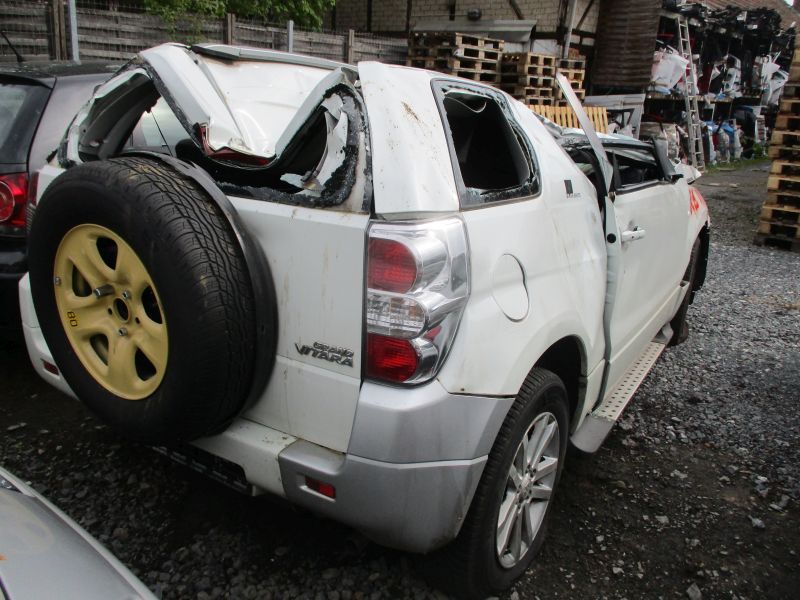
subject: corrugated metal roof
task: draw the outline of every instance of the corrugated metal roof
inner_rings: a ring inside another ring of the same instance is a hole
[[[800,14],[793,8],[786,4],[785,0],[701,0],[700,3],[714,10],[724,9],[730,6],[746,10],[752,10],[762,8],[774,9],[781,17],[781,28],[788,28],[796,20],[800,25]]]

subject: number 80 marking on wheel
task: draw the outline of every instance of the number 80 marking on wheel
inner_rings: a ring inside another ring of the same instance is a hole
[[[71,327],[77,327],[78,325],[78,319],[76,314],[72,311],[68,311],[66,314],[68,320]]]

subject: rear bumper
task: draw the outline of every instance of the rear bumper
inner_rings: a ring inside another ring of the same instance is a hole
[[[354,426],[347,453],[336,452],[245,419],[238,419],[223,433],[193,443],[204,450],[241,466],[248,482],[266,491],[286,497],[293,503],[356,528],[378,543],[405,551],[425,553],[442,546],[456,537],[464,521],[494,441],[513,399],[448,394],[438,382],[411,389],[390,388],[367,382],[362,385]],[[335,487],[335,498],[329,498],[307,487],[307,477]]]
[[[335,453],[305,441],[296,441],[278,456],[285,496],[292,502],[315,512],[352,526],[380,544],[407,551],[425,553],[440,547],[456,537],[464,520],[487,459],[483,456],[472,460],[465,460],[402,464],[389,463]],[[335,500],[326,497],[306,487],[306,475],[335,487]]]
[[[415,388],[396,388],[365,382],[362,386],[347,454],[336,453],[302,440],[289,445],[278,457],[285,496],[295,503],[354,527],[381,544],[408,551],[427,553],[456,538],[465,518],[496,436],[514,399],[451,394],[437,381]],[[334,500],[307,488],[306,477],[332,485],[337,492]]]

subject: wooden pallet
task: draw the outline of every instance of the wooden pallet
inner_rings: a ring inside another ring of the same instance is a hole
[[[458,58],[409,57],[406,61],[406,66],[409,66],[449,73],[462,70],[470,70],[478,72],[489,72],[495,75],[498,74],[496,61],[486,61]]]
[[[499,86],[502,90],[519,99],[529,97],[548,98],[552,98],[554,94],[553,88],[550,86],[509,86],[500,84]]]
[[[573,90],[582,90],[583,88],[583,81],[568,79],[569,82]],[[560,88],[557,84],[553,87],[555,87],[560,90]]]
[[[800,161],[800,147],[784,146],[771,144],[768,148],[768,158],[781,159]]]
[[[761,222],[780,223],[796,226],[800,224],[800,208],[792,206],[771,205],[766,204],[762,207],[761,218]]]
[[[776,191],[772,192],[768,192],[766,202],[765,200],[765,205],[770,205],[774,207],[792,208],[796,208],[800,209],[800,193],[791,191]]]
[[[779,175],[800,177],[800,163],[794,161],[776,160],[772,162],[770,173],[772,174]]]
[[[502,62],[500,64],[500,70],[503,75],[510,78],[517,77],[522,78],[526,76],[543,76],[554,77],[556,72],[556,68],[552,66],[526,65],[521,66],[513,64],[510,65]]]
[[[778,235],[765,234],[760,232],[755,235],[754,244],[761,246],[768,246],[797,252],[800,251],[800,240]]]
[[[767,183],[767,189],[770,191],[790,191],[800,193],[800,177],[777,175],[769,175]]]
[[[581,101],[585,100],[586,91],[583,89],[577,89],[573,87],[573,91],[577,97]],[[564,100],[566,105],[566,98],[560,88],[556,87],[554,90],[555,96],[557,100]]]
[[[795,131],[779,130],[777,129],[772,132],[771,143],[773,145],[787,147],[800,146],[800,132]]]
[[[558,60],[558,65],[559,69],[585,70],[586,62],[585,58],[562,58]]]
[[[502,55],[500,51],[468,46],[411,46],[408,50],[408,57],[416,59],[436,57],[437,58],[450,58],[448,57],[463,58],[499,62]]]
[[[448,74],[478,82],[491,83],[496,83],[498,76],[496,72],[489,72],[477,70],[465,69],[454,71],[449,71]]]
[[[548,97],[526,96],[528,97],[517,98],[522,102],[528,106],[529,108],[533,108],[535,106],[540,106],[546,108],[553,108],[555,101],[552,97]]]
[[[469,34],[453,32],[418,32],[412,34],[410,46],[424,46],[431,47],[435,46],[446,47],[470,47],[490,50],[503,51],[505,42],[502,40]]]
[[[583,82],[585,75],[585,69],[568,69],[558,68],[557,71],[565,75],[569,80]]]
[[[781,222],[766,221],[762,221],[759,222],[757,233],[758,233],[768,236],[775,236],[787,239],[793,239],[800,240],[800,225],[796,224],[789,224]]]
[[[790,98],[782,98],[780,102],[779,113],[785,115],[791,114],[796,115],[800,115],[800,99]]]
[[[500,81],[502,85],[513,87],[553,87],[554,83],[554,78],[551,76],[527,75],[520,76],[515,74],[511,75],[507,73],[500,73]]]
[[[547,106],[538,105],[530,107],[533,111],[563,127],[580,128],[577,117],[570,107],[564,106]],[[596,131],[603,133],[607,133],[608,127],[608,115],[606,107],[583,107],[592,122]]]
[[[777,115],[775,123],[775,129],[788,130],[796,131],[800,129],[800,114],[785,114],[781,113]]]
[[[789,82],[784,85],[782,96],[783,99],[800,99],[800,83]]]
[[[529,67],[549,67],[554,68],[556,63],[556,57],[552,55],[533,53],[504,53],[502,57],[503,66],[511,70],[517,70],[527,72]]]

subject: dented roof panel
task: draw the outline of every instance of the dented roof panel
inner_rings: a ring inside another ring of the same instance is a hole
[[[273,62],[266,60],[245,60],[231,61],[193,52],[184,46],[173,44],[166,44],[140,52],[140,56],[154,71],[191,126],[205,126],[206,144],[213,151],[229,148],[238,152],[269,158],[274,157],[278,139],[312,89],[331,72],[328,65],[312,66],[287,62]]]
[[[305,66],[285,63],[244,61],[234,63],[204,57],[200,58],[208,68],[222,94],[223,98],[239,127],[246,135],[252,153],[264,156],[277,154],[277,142],[310,93],[331,71],[325,68]]]
[[[449,212],[459,210],[458,194],[444,126],[431,87],[431,79],[437,75],[421,70],[388,66],[375,62],[361,62],[358,67],[373,140],[382,140],[372,146],[375,212],[381,216],[396,213]]]

